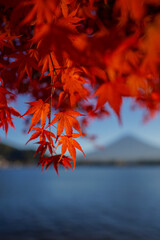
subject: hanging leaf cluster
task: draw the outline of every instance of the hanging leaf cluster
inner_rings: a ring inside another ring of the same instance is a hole
[[[37,151],[40,155],[39,165],[46,169],[52,165],[58,174],[58,166],[62,165],[66,169],[75,167],[77,149],[85,155],[77,139],[86,135],[87,127],[91,119],[103,116],[109,117],[111,108],[121,122],[121,107],[125,98],[132,97],[135,105],[146,110],[145,120],[149,119],[159,112],[160,106],[160,0],[154,0],[58,0],[0,0],[0,126],[7,134],[9,125],[14,128],[13,120],[17,117],[23,120],[26,116],[30,118],[30,125],[27,132],[32,134],[28,141],[33,141],[37,142]],[[12,102],[16,100],[16,96],[26,94],[30,95],[31,100],[28,104],[28,110],[24,113],[20,113],[12,107]],[[56,153],[58,147],[61,147],[61,154]]]

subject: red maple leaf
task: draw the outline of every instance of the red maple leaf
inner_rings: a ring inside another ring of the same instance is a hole
[[[70,97],[70,101],[71,107],[75,106],[76,103],[82,99],[87,99],[85,98],[89,95],[89,91],[84,86],[84,84],[88,82],[82,76],[83,71],[74,67],[71,67],[71,65],[69,62],[68,67],[70,68],[65,69],[62,73],[62,77],[61,77],[63,85],[63,88],[65,93],[69,93]]]
[[[57,173],[58,176],[59,174],[58,170],[59,164],[63,166],[64,166],[65,170],[67,170],[69,168],[73,169],[71,163],[71,161],[74,161],[70,158],[65,156],[61,157],[61,155],[53,155],[55,156],[46,157],[42,157],[39,162],[38,165],[40,165],[41,163],[42,167],[42,171],[45,166],[47,170],[49,167],[49,166],[53,165],[53,166],[55,169]]]
[[[6,95],[9,94],[9,95],[13,95],[13,94],[3,87],[0,87],[0,127],[3,127],[1,128],[5,131],[6,135],[8,131],[8,124],[13,128],[15,128],[12,119],[13,121],[12,115],[17,117],[21,117],[20,113],[14,108],[9,106],[8,107]]]
[[[0,49],[3,50],[3,47],[14,48],[14,46],[12,42],[13,39],[18,38],[18,36],[9,36],[7,32],[0,34]]]
[[[85,158],[85,155],[80,145],[76,140],[72,138],[73,137],[77,137],[78,136],[73,134],[71,137],[65,136],[61,136],[60,140],[59,141],[57,147],[61,145],[62,145],[61,150],[61,158],[66,152],[68,148],[68,150],[74,162],[74,167],[75,169],[76,159],[76,148],[82,152]]]
[[[8,65],[8,68],[17,68],[18,77],[18,81],[22,80],[26,73],[30,80],[32,80],[32,75],[33,69],[38,70],[39,70],[37,63],[35,57],[34,59],[33,50],[32,52],[31,49],[25,54],[13,54],[12,57],[16,58],[16,60]]]
[[[37,101],[29,102],[28,104],[32,106],[27,110],[25,114],[23,114],[23,116],[28,115],[34,114],[32,118],[31,124],[28,132],[29,133],[36,124],[41,120],[41,127],[43,128],[46,122],[46,119],[49,114],[50,110],[50,105],[47,103],[43,102],[42,98]]]
[[[53,75],[55,70],[56,69],[60,69],[60,67],[56,57],[54,53],[52,51],[51,53],[46,55],[42,58],[41,59],[39,63],[39,66],[42,66],[41,77],[41,79],[48,70],[49,70],[51,78],[52,79],[53,79]],[[57,74],[57,70],[56,71]],[[54,80],[55,82],[55,79]]]
[[[53,141],[52,138],[56,138],[54,134],[55,133],[53,133],[50,131],[45,130],[44,128],[34,127],[33,126],[32,130],[36,130],[36,132],[32,134],[30,138],[27,142],[26,144],[32,140],[37,139],[35,138],[39,137],[40,141],[46,141],[46,138],[51,144],[52,145],[53,145]]]
[[[129,16],[132,19],[136,21],[140,21],[140,20],[144,15],[145,8],[145,4],[138,0],[129,0],[131,1],[125,0],[117,0],[115,3],[114,10],[115,12],[113,13],[119,13],[120,11],[120,20],[119,24],[122,25],[126,24],[127,20],[128,22]]]
[[[51,142],[45,141],[40,141],[35,143],[40,145],[39,146],[36,151],[34,155],[34,156],[38,154],[39,153],[40,153],[40,157],[44,157],[43,156],[47,150],[48,149],[51,155],[54,151],[54,146]]]
[[[31,9],[28,14],[21,23],[22,25],[31,22],[35,22],[36,24],[40,24],[46,22],[50,22],[52,21],[54,16],[54,12],[56,9],[56,2],[58,1],[48,0],[29,0],[21,3],[20,7],[24,7],[29,6],[31,7]],[[36,18],[36,22],[35,20]]]
[[[95,96],[98,96],[98,99],[96,109],[103,107],[103,106],[107,101],[111,107],[115,112],[119,118],[120,121],[120,110],[122,102],[122,98],[117,88],[116,84],[108,82],[104,84],[99,87],[95,94]]]
[[[73,130],[73,128],[79,132],[81,136],[83,136],[82,135],[79,123],[77,119],[75,117],[81,116],[83,115],[76,111],[66,111],[64,112],[60,112],[55,114],[55,118],[51,121],[50,125],[54,125],[57,121],[58,122],[57,129],[57,138],[61,135],[64,129],[65,129],[65,131],[68,136],[72,136]]]

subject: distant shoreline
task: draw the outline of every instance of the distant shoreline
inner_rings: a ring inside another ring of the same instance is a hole
[[[26,163],[28,162],[23,163],[23,162],[19,160],[12,162],[13,161],[9,161],[5,159],[0,159],[0,169],[11,168],[9,167],[13,168],[11,167],[15,168],[28,167],[33,167],[37,166],[36,161],[35,163],[33,159],[33,163],[30,162]]]
[[[125,161],[106,161],[108,162],[100,161],[94,161],[96,162],[90,161],[77,161],[76,166],[109,166],[118,167],[141,166],[160,166],[160,161],[155,160],[147,161],[143,160],[145,161],[137,161],[133,162]],[[36,167],[38,166],[36,162],[35,163],[33,159],[33,164],[31,163],[22,163],[22,161],[19,161],[11,162],[3,159],[3,161],[0,161],[0,169],[14,168],[29,167]]]
[[[149,161],[143,160],[145,161],[142,160],[138,161],[105,161],[107,162],[101,161],[97,161],[93,162],[89,161],[84,162],[86,161],[81,162],[79,161],[75,164],[78,166],[142,166],[146,165],[150,166],[155,165],[160,165],[160,161],[158,160],[153,160]]]
[[[100,165],[106,166],[104,165],[109,166],[125,166],[140,165],[160,165],[160,161],[147,161],[131,162],[126,162],[119,161],[115,162],[84,162],[86,163],[78,162],[77,161],[76,165],[79,166],[85,165],[84,166],[89,165],[98,166],[98,165],[102,166]]]
[[[81,157],[77,157],[76,166],[111,166],[115,167],[132,166],[156,166],[160,165],[160,149],[150,145],[132,136],[126,136],[114,142],[107,147],[105,151],[96,151],[87,155],[86,159],[82,159]],[[39,159],[39,154],[34,157],[35,151],[33,150],[20,150],[15,148],[11,146],[0,143],[0,168],[9,168],[16,167],[16,168],[37,166]]]

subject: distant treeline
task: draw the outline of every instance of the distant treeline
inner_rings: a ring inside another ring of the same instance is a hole
[[[39,158],[39,156],[38,155],[34,157],[33,156],[35,152],[36,151],[30,150],[21,150],[1,143],[0,146],[0,161],[2,161],[2,160],[9,164],[14,165],[20,164],[21,165],[37,165]],[[138,161],[138,160],[133,161],[113,160],[99,161],[101,160],[93,161],[90,159],[83,160],[79,159],[76,164],[78,166],[129,166],[148,165],[160,165],[160,159],[158,160],[142,160]]]
[[[148,166],[153,165],[160,165],[160,160],[149,160],[145,161],[147,160],[133,161],[123,161],[119,160],[121,161],[115,160],[117,161],[111,161],[113,160],[109,161],[108,160],[106,161],[93,161],[95,162],[91,161],[77,161],[77,164],[75,165],[82,166],[86,165],[91,166],[91,165],[96,166],[137,166],[144,165]]]
[[[19,162],[23,164],[37,164],[38,162],[39,157],[37,156],[36,155],[34,159],[33,156],[35,152],[36,151],[30,150],[20,150],[10,146],[4,144],[0,144],[0,160],[3,159],[4,159],[8,162],[12,164],[16,163],[14,162]]]

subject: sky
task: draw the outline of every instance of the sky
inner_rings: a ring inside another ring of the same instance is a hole
[[[92,152],[97,147],[104,147],[117,139],[127,135],[132,135],[141,139],[146,142],[156,146],[160,147],[160,115],[145,124],[143,122],[144,111],[140,109],[134,111],[130,109],[132,104],[133,100],[129,99],[124,99],[121,111],[122,120],[122,124],[119,124],[117,117],[114,112],[110,108],[111,116],[104,119],[93,121],[88,128],[88,133],[92,135],[92,134],[97,136],[95,143],[89,141],[84,138],[80,139],[79,142],[85,152]],[[36,145],[32,142],[26,145],[24,144],[29,140],[30,135],[22,133],[25,127],[25,120],[21,119],[15,119],[14,123],[15,125],[16,131],[10,128],[6,137],[1,129],[0,132],[1,142],[11,145],[15,147],[23,149],[30,148],[35,148]],[[31,101],[26,97],[19,97],[17,101],[14,106],[22,115],[27,109],[25,102]]]

